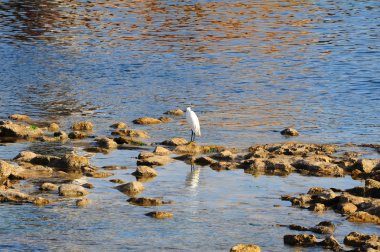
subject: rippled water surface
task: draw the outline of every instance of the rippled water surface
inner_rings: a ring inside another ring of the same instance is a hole
[[[115,121],[129,121],[141,116],[160,117],[164,111],[193,104],[200,119],[203,134],[199,142],[244,147],[257,143],[287,141],[277,132],[290,125],[301,132],[300,141],[331,143],[380,143],[380,28],[379,1],[161,1],[88,1],[4,0],[0,4],[0,120],[13,113],[27,114],[38,120],[58,121],[66,129],[76,120],[91,120],[96,126],[95,135],[109,134],[108,126]],[[330,212],[322,216],[292,208],[278,199],[281,194],[305,192],[311,186],[349,188],[360,184],[348,178],[334,179],[319,179],[294,175],[285,178],[247,175],[239,171],[217,173],[207,168],[197,168],[193,173],[186,164],[180,162],[158,169],[159,176],[148,184],[143,196],[162,197],[175,200],[176,204],[159,208],[174,211],[173,220],[155,221],[143,215],[153,209],[133,207],[126,202],[126,197],[113,189],[107,179],[90,181],[97,187],[89,197],[96,203],[85,209],[66,207],[70,202],[43,208],[20,205],[0,205],[0,250],[128,250],[226,250],[238,242],[259,243],[265,251],[293,251],[282,244],[282,236],[290,231],[275,225],[292,223],[314,225],[320,220],[333,220],[338,226],[336,237],[341,239],[351,231],[378,232],[373,226],[347,224],[342,217]],[[124,150],[93,157],[95,165],[123,164],[131,166],[131,170],[117,172],[116,177],[130,181],[138,152]],[[182,117],[170,123],[141,128],[149,130],[152,142],[175,136],[190,137]],[[0,158],[12,158],[21,150],[27,149],[38,152],[64,152],[73,148],[56,146],[42,147],[37,143],[25,144],[0,145]]]

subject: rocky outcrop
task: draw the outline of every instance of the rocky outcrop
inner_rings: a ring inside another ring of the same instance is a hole
[[[363,234],[356,232],[350,232],[344,239],[344,244],[361,249],[358,251],[380,251],[380,240],[379,236],[375,235],[369,235]]]
[[[20,139],[35,139],[42,136],[44,134],[43,133],[42,129],[41,129],[36,126],[30,125],[26,125],[10,123],[8,124],[0,125],[0,137],[6,137]]]
[[[215,145],[198,145],[194,142],[189,143],[184,145],[179,145],[175,147],[174,152],[180,154],[205,154],[223,151],[225,148],[226,147]]]

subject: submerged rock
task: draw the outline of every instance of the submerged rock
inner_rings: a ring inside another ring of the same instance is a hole
[[[142,118],[138,118],[132,121],[134,122],[132,123],[145,125],[156,124],[160,124],[162,121],[158,119],[154,118],[146,117],[140,117]]]
[[[87,121],[83,121],[81,122],[77,122],[73,124],[72,129],[75,131],[92,131],[94,126],[92,122]]]
[[[74,132],[70,132],[68,136],[71,139],[83,139],[89,137],[89,136],[86,132],[76,131],[72,131]]]
[[[60,196],[71,197],[79,197],[87,195],[88,193],[82,186],[73,184],[63,184],[57,189],[59,190],[59,194]]]
[[[102,171],[104,172],[92,171],[94,172],[86,173],[87,176],[95,178],[106,178],[114,175],[114,174],[110,172],[106,172]]]
[[[36,198],[31,202],[35,205],[40,206],[44,206],[51,203],[50,200],[46,199],[47,198],[38,197]]]
[[[257,245],[253,244],[238,244],[234,246],[230,249],[230,252],[261,252],[261,248]]]
[[[313,232],[321,234],[332,234],[334,232],[336,227],[335,226],[332,222],[328,221],[322,221],[315,226],[310,229]]]
[[[292,128],[287,128],[285,129],[280,132],[282,135],[291,136],[298,136],[299,134],[300,133],[296,130]]]
[[[166,123],[170,122],[174,119],[168,117],[160,117],[158,118],[161,122]]]
[[[113,165],[109,165],[107,166],[103,166],[102,169],[107,170],[125,170],[129,168],[126,166],[119,166]]]
[[[155,211],[147,213],[145,215],[153,218],[160,219],[172,218],[173,217],[173,213],[169,212],[159,211]]]
[[[78,199],[76,202],[76,206],[79,207],[84,207],[90,204],[91,202],[91,200],[86,198],[82,199]]]
[[[44,183],[40,186],[40,190],[45,191],[57,191],[58,189],[58,185],[53,184],[53,183],[46,182]]]
[[[133,182],[126,183],[116,187],[119,191],[130,196],[134,196],[140,193],[145,189],[142,183],[137,181],[133,181]]]
[[[159,206],[165,204],[171,204],[174,202],[170,201],[162,201],[161,199],[153,198],[131,198],[127,200],[130,204],[141,206]]]
[[[113,179],[109,180],[110,182],[120,184],[125,184],[126,182],[124,180],[120,179]]]

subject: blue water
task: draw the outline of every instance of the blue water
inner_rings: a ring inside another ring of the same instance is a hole
[[[380,1],[274,1],[61,1],[4,0],[0,4],[0,120],[13,113],[28,114],[36,120],[59,122],[66,131],[74,121],[89,120],[95,123],[95,135],[110,134],[109,124],[123,120],[132,127],[148,130],[152,137],[148,142],[154,142],[176,136],[190,138],[190,132],[181,116],[170,123],[146,127],[133,126],[131,120],[143,116],[159,117],[167,110],[192,104],[201,121],[202,137],[196,141],[242,148],[257,143],[288,141],[278,133],[285,127],[292,126],[300,131],[299,141],[329,143],[380,143]],[[373,227],[346,223],[343,218],[333,213],[322,216],[292,208],[278,200],[281,193],[303,193],[313,184],[348,188],[360,183],[349,179],[316,179],[293,175],[287,178],[265,177],[254,178],[240,171],[217,173],[207,168],[201,169],[199,185],[194,191],[186,182],[190,168],[179,162],[164,168],[158,178],[148,183],[145,195],[169,197],[179,203],[166,207],[174,212],[174,219],[157,222],[142,215],[150,210],[129,205],[107,180],[93,180],[96,188],[90,196],[96,203],[85,209],[70,208],[71,201],[46,207],[0,205],[1,225],[0,250],[85,250],[206,250],[227,250],[237,242],[255,242],[269,251],[293,250],[282,245],[282,236],[290,231],[272,226],[284,222],[315,225],[319,220],[330,219],[342,224],[337,230],[339,239],[353,230],[379,232]],[[72,150],[76,145],[69,142],[66,146],[18,143],[0,146],[0,159],[8,159],[25,149],[53,154]],[[134,169],[136,152],[118,151],[108,156],[96,155],[93,159],[96,165],[117,163],[130,165]],[[118,170],[116,177],[131,180],[131,176]],[[284,204],[282,208],[271,208],[272,204]]]

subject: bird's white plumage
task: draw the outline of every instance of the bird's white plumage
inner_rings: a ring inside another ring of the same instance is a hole
[[[199,121],[197,115],[192,111],[190,107],[188,107],[186,111],[186,119],[189,125],[195,134],[197,136],[201,136],[201,133]]]

